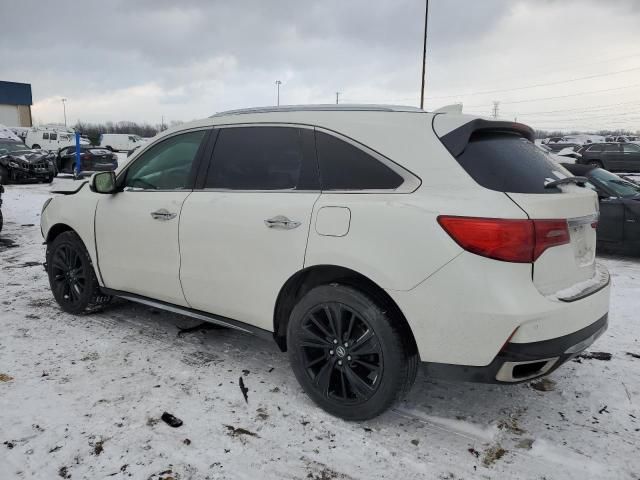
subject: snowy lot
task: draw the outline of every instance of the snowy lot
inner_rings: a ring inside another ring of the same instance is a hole
[[[5,228],[0,237],[0,479],[106,478],[165,479],[272,478],[327,479],[424,478],[640,479],[640,301],[640,259],[602,258],[612,272],[613,284],[609,330],[589,351],[610,353],[587,355],[569,363],[549,377],[550,381],[514,386],[480,385],[429,380],[421,372],[407,401],[372,422],[345,423],[316,408],[298,386],[286,359],[273,344],[226,329],[203,329],[178,335],[180,329],[198,324],[190,319],[119,300],[100,314],[76,317],[62,313],[53,300],[42,264],[44,253],[39,227],[39,212],[50,187],[45,185],[11,185],[4,195]],[[159,419],[165,410],[185,421],[180,428],[172,428]],[[239,388],[240,377],[248,389],[248,403]],[[58,177],[56,183],[73,181]]]

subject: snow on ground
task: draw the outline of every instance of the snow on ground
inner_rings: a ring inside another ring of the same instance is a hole
[[[230,330],[206,329],[178,335],[179,329],[197,324],[191,319],[119,300],[98,315],[74,316],[63,313],[54,303],[42,265],[44,250],[39,229],[39,212],[50,188],[45,185],[8,186],[4,199],[5,228],[0,234],[0,462],[2,479],[104,478],[167,479],[276,478],[321,479],[426,478],[637,479],[640,475],[640,322],[637,315],[640,286],[639,259],[603,258],[614,277],[609,331],[589,350],[611,354],[577,359],[550,376],[548,381],[514,386],[485,385],[430,380],[421,371],[409,397],[395,409],[372,421],[350,424],[322,412],[304,395],[289,368],[286,355],[279,352],[274,344]],[[181,427],[173,429],[159,419],[165,410],[185,421]],[[239,384],[240,377],[248,389],[248,403],[244,400]],[[73,180],[56,178],[57,185]]]

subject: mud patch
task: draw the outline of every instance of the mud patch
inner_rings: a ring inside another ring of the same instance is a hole
[[[612,357],[612,354],[607,352],[586,352],[576,356],[574,360],[579,362],[578,358],[579,359],[591,360],[592,359],[603,361],[610,361]]]
[[[215,364],[223,362],[216,354],[209,352],[201,351],[197,351],[183,356],[182,362],[190,366],[204,366],[210,364]]]
[[[534,389],[540,391],[551,391],[555,390],[556,385],[555,381],[552,380],[547,378],[543,378],[543,379],[531,383],[530,386]]]
[[[5,237],[0,237],[0,251],[5,250],[3,249],[17,248],[19,245],[15,243],[12,239]]]
[[[488,467],[494,464],[498,460],[502,458],[507,452],[507,451],[499,445],[495,445],[485,451],[483,459],[483,464]]]
[[[228,435],[233,437],[250,436],[259,438],[259,436],[255,433],[241,427],[234,427],[230,425],[224,425],[227,430]]]
[[[14,378],[8,374],[0,373],[0,382],[8,382],[13,380]]]

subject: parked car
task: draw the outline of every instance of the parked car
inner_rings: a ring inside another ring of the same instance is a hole
[[[640,146],[633,143],[601,143],[582,147],[578,152],[583,156],[575,161],[577,163],[597,167],[616,172],[640,172]]]
[[[114,151],[130,151],[146,143],[147,142],[138,135],[124,134],[101,134],[99,141],[99,146]]]
[[[87,172],[108,171],[115,170],[118,166],[118,158],[116,154],[106,149],[99,148],[88,145],[81,145],[81,172]],[[57,168],[60,173],[76,174],[76,146],[62,148],[56,157]]]
[[[446,113],[434,114],[410,107],[332,105],[254,109],[224,113],[163,132],[114,172],[97,173],[74,193],[47,200],[40,221],[47,248],[46,265],[53,296],[64,311],[77,314],[98,309],[116,296],[273,339],[288,354],[293,371],[306,393],[326,411],[351,421],[375,417],[410,390],[420,361],[430,376],[509,384],[523,382],[549,373],[590,345],[606,329],[609,300],[609,273],[595,261],[597,196],[533,145],[534,131],[525,125]]]
[[[557,163],[575,163],[576,160],[582,156],[570,147],[565,148],[559,151],[555,152],[545,144],[536,144],[537,147],[548,155],[551,159],[553,161]]]
[[[575,175],[586,177],[594,190],[598,193],[600,209],[600,215],[597,230],[597,241],[598,247],[604,250],[615,251],[630,254],[640,255],[640,186],[605,170],[588,165],[572,165],[564,164],[565,168]]]
[[[17,182],[40,181],[51,183],[56,174],[55,167],[55,155],[46,151],[29,149],[21,141],[9,139],[0,139],[0,184],[7,184],[10,182]]]
[[[548,141],[545,145],[553,151],[557,152],[566,148],[577,149],[583,145],[574,140],[570,140],[563,138],[558,139],[556,136]]]
[[[57,153],[60,149],[69,146],[75,146],[75,132],[63,127],[35,127],[28,131],[25,140],[25,144],[31,148],[52,151]],[[90,143],[87,139],[81,138],[80,143],[83,145],[89,145]]]

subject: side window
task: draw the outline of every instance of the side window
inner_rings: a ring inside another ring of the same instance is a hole
[[[42,136],[43,140],[49,140],[49,133],[47,132],[43,132]]]
[[[600,144],[595,144],[587,149],[588,152],[596,153],[598,152],[602,152],[604,148],[604,146]]]
[[[149,190],[167,190],[187,188],[192,165],[206,131],[202,130],[173,136],[153,146],[137,159],[127,172],[124,186]]]
[[[322,190],[348,190],[395,189],[403,183],[403,178],[378,160],[355,146],[331,135],[321,132],[316,132],[316,145],[322,186]]]
[[[276,127],[258,126],[256,127],[233,127],[220,129],[204,188],[216,188],[240,190],[306,190],[318,188],[317,169],[312,149],[313,131],[292,127]]]
[[[623,151],[625,153],[640,153],[640,146],[634,144],[628,143],[626,143],[622,145]]]
[[[57,134],[55,133],[50,133],[50,140],[57,140]]]
[[[615,144],[606,144],[604,150],[606,152],[618,152],[619,150],[619,145]]]

